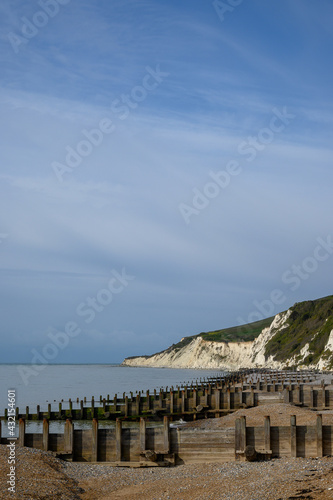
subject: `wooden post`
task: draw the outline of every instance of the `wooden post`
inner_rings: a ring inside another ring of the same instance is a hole
[[[49,423],[48,419],[44,418],[43,421],[43,451],[48,451],[49,447]]]
[[[231,397],[230,388],[228,388],[227,391],[227,409],[230,410],[231,408]]]
[[[129,413],[129,401],[128,396],[125,396],[125,405],[124,416],[127,417],[128,417]]]
[[[25,419],[21,418],[19,420],[19,436],[18,445],[23,447],[24,445],[25,447]]]
[[[265,416],[264,419],[264,451],[267,452],[271,451],[271,447],[270,428],[270,416]]]
[[[239,397],[239,405],[240,407],[243,403],[243,383],[239,388],[239,393],[238,391]]]
[[[163,423],[163,431],[164,447],[164,451],[165,453],[169,453],[169,447],[170,449],[169,440],[169,420],[167,416],[164,416]]]
[[[146,450],[146,422],[144,418],[140,418],[140,451],[143,452]]]
[[[73,417],[72,412],[72,402],[70,398],[69,403],[69,418],[72,418]]]
[[[322,406],[324,410],[326,406],[326,393],[325,386],[323,386],[322,389]]]
[[[146,393],[147,410],[149,410],[151,409],[150,398],[150,394],[148,389],[146,392]]]
[[[164,395],[162,390],[160,390],[159,395],[159,408],[162,409],[163,407],[163,397]]]
[[[48,413],[47,411],[48,415],[48,419],[51,419],[51,405],[49,402],[48,407]]]
[[[219,389],[215,389],[215,409],[218,410],[220,409],[220,391]]]
[[[295,389],[296,393],[296,403],[300,404],[301,403],[300,394],[300,385],[298,384]]]
[[[241,417],[236,419],[235,424],[235,452],[237,453],[242,452],[240,453],[244,452],[246,445],[246,418],[247,417],[243,416]]]
[[[37,405],[36,414],[37,412],[37,420],[40,420],[40,405]]]
[[[208,406],[208,390],[206,387],[204,390],[204,406]]]
[[[114,412],[114,414],[117,410],[117,395],[116,393],[113,400]]]
[[[98,460],[98,420],[97,418],[93,418],[92,425],[92,457],[91,461],[93,462],[97,462]]]
[[[254,407],[255,405],[255,400],[254,389],[255,388],[251,387],[250,392],[250,402],[249,406]]]
[[[290,440],[291,452],[291,456],[292,458],[296,458],[297,456],[297,449],[296,430],[296,417],[295,415],[291,415],[290,418]]]
[[[183,389],[181,396],[181,412],[184,413],[185,411],[185,393]]]
[[[322,415],[317,415],[316,425],[317,439],[317,457],[321,458],[322,456],[323,458],[323,444],[322,425]]]
[[[284,403],[287,404],[290,402],[290,392],[288,387],[285,387],[284,392]]]
[[[84,404],[82,399],[80,402],[80,418],[83,419],[84,419]]]
[[[197,405],[197,392],[196,388],[193,388],[193,400],[192,405],[194,409]]]
[[[26,406],[26,417],[25,415],[26,420],[29,420],[29,406]]]
[[[312,385],[310,388],[310,408],[313,408],[314,406],[314,391]]]
[[[170,390],[170,414],[173,414],[174,412],[174,395],[172,390]]]
[[[71,419],[66,419],[64,431],[64,452],[69,454],[73,454],[73,424]]]
[[[121,445],[122,425],[122,421],[121,420],[117,418],[116,421],[116,461],[120,461],[122,460]]]
[[[140,415],[140,392],[136,397],[136,415]]]
[[[92,396],[91,401],[91,418],[93,419],[95,415],[95,409],[94,400],[94,396]]]
[[[60,401],[59,406],[58,417],[61,418],[62,414],[62,404]]]

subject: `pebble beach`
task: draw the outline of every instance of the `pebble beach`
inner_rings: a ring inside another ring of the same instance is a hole
[[[333,499],[333,457],[307,459],[303,458],[284,458],[261,462],[245,462],[185,464],[174,467],[129,468],[125,467],[113,467],[107,464],[71,463],[56,458],[52,452],[45,452],[33,449],[16,447],[16,467],[17,471],[16,494],[7,492],[8,451],[6,445],[0,445],[0,499],[25,499],[102,500],[106,499],[169,500],[271,500],[304,499]],[[194,422],[185,425],[201,426],[208,430],[224,425],[231,426],[237,416],[246,415],[249,422],[257,422],[260,426],[262,415],[270,414],[272,420],[278,424],[287,421],[290,415],[296,412],[298,421],[311,424],[316,417],[316,412],[285,404],[240,410],[225,417]],[[333,415],[329,410],[323,417],[328,422],[332,421]]]

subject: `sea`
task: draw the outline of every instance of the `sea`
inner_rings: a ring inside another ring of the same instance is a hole
[[[8,406],[8,391],[13,391],[15,395],[15,406],[19,408],[19,413],[25,413],[27,405],[31,414],[36,412],[36,406],[40,405],[40,411],[46,411],[50,403],[52,411],[58,410],[59,402],[63,402],[63,407],[68,408],[69,399],[73,400],[73,408],[79,408],[79,404],[76,404],[77,398],[82,401],[85,397],[88,403],[94,395],[95,403],[99,401],[101,395],[104,399],[109,395],[111,399],[117,394],[119,398],[130,393],[142,392],[164,389],[189,384],[196,381],[205,380],[209,377],[221,376],[225,371],[209,370],[133,367],[128,367],[117,364],[88,364],[44,365],[39,372],[31,371],[31,365],[0,364],[0,416],[4,416],[4,411]],[[26,426],[26,432],[42,432],[42,422],[35,422],[27,421]],[[50,423],[50,432],[61,432],[65,423],[54,421]],[[76,429],[90,428],[91,423],[86,421],[75,421],[74,425]],[[6,421],[2,421],[2,437],[8,437],[8,430]],[[100,421],[100,428],[114,426],[114,422]],[[15,429],[18,436],[18,422]]]

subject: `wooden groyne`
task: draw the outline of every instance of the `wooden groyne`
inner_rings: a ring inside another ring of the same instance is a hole
[[[19,436],[16,442],[18,446],[25,446],[53,452],[66,460],[92,462],[106,462],[116,466],[161,466],[183,463],[261,459],[265,460],[275,457],[320,457],[333,455],[333,425],[323,425],[321,414],[315,414],[316,425],[297,425],[296,416],[291,414],[289,426],[271,426],[270,417],[265,415],[261,424],[254,427],[246,425],[246,417],[236,418],[234,426],[210,429],[171,425],[172,420],[182,418],[189,420],[225,415],[238,409],[278,403],[289,403],[293,405],[323,411],[333,408],[333,391],[331,373],[257,370],[248,370],[210,379],[174,389],[150,392],[111,399],[101,397],[97,405],[92,398],[88,407],[81,401],[79,409],[74,409],[70,403],[66,410],[60,404],[58,412],[52,412],[49,405],[48,412],[41,412],[38,406],[36,414],[16,412],[19,423]],[[26,433],[27,420],[43,420],[43,433]],[[63,433],[49,433],[50,420],[65,419]],[[75,429],[75,420],[91,419],[91,429]],[[115,419],[115,428],[99,428],[100,420]],[[17,438],[2,438],[0,420],[0,444],[8,444]],[[151,420],[162,419],[162,425],[151,427],[146,424]],[[125,420],[138,420],[137,424],[127,425]]]
[[[271,426],[269,416],[264,417],[262,425],[257,427],[246,426],[246,417],[236,418],[234,427],[228,427],[210,430],[183,427],[171,428],[168,417],[164,417],[163,426],[152,428],[146,427],[146,420],[142,418],[136,427],[124,428],[121,420],[117,419],[115,429],[99,429],[98,419],[93,419],[90,430],[75,430],[72,420],[66,420],[63,433],[50,434],[48,419],[43,420],[43,434],[26,434],[25,419],[20,419],[18,445],[36,448],[42,450],[55,452],[58,456],[71,461],[96,462],[105,462],[115,466],[156,466],[175,465],[181,463],[216,462],[225,462],[237,460],[264,460],[281,457],[301,457],[312,458],[333,455],[333,425],[322,425],[322,415],[317,415],[315,425],[297,426],[296,416],[291,415],[289,426]],[[1,438],[1,444],[9,444],[8,438]]]
[[[142,392],[119,397],[116,393],[113,398],[100,396],[99,400],[83,398],[83,400],[69,401],[65,403],[59,402],[56,411],[49,402],[47,411],[41,411],[39,404],[34,413],[27,406],[23,412],[16,408],[16,419],[20,419],[40,421],[44,419],[53,420],[92,420],[96,417],[100,420],[114,420],[121,418],[136,420],[143,418],[149,418],[153,420],[160,420],[167,415],[171,420],[181,418],[188,420],[218,416],[243,408],[278,402],[285,402],[316,409],[333,408],[333,387],[323,381],[324,373],[262,370],[245,370],[222,377],[212,377],[205,380],[174,388]],[[7,419],[8,414],[6,409],[1,419]]]

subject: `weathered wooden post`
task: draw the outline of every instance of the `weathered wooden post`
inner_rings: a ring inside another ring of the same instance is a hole
[[[204,390],[204,406],[208,406],[208,390],[206,387]]]
[[[36,413],[37,415],[37,420],[40,420],[40,405],[37,405]]]
[[[216,417],[219,417],[219,413],[218,411],[220,408],[220,391],[219,389],[215,389],[214,391],[215,401],[215,410],[217,410],[216,415]]]
[[[80,402],[80,417],[83,421],[84,417],[84,403],[82,399]]]
[[[254,407],[255,405],[255,396],[254,389],[251,385],[250,393],[250,397],[249,406]]]
[[[121,420],[117,418],[116,421],[116,461],[121,461],[122,459],[122,449],[121,443],[122,439],[122,422]]]
[[[243,403],[243,386],[242,384],[239,388],[238,393],[239,397],[238,395],[238,400],[239,408]]]
[[[124,416],[127,417],[128,417],[129,413],[129,400],[128,396],[125,396],[125,405]]]
[[[113,401],[114,413],[116,413],[117,409],[117,394],[115,394]]]
[[[97,462],[98,460],[98,420],[97,418],[93,418],[92,425],[92,462]]]
[[[16,407],[16,420],[20,419],[19,418],[19,407]]]
[[[317,441],[317,457],[321,458],[322,456],[323,458],[323,440],[322,421],[322,415],[317,415],[316,423]]]
[[[95,411],[94,396],[92,396],[91,401],[91,418],[93,419],[95,416]]]
[[[300,392],[300,385],[298,384],[295,389],[296,395],[296,403],[299,404],[301,403]]]
[[[43,421],[43,436],[42,440],[43,444],[43,451],[48,451],[49,447],[49,422],[47,418],[44,418]]]
[[[69,454],[73,454],[73,424],[71,419],[66,419],[64,431],[64,452]]]
[[[284,392],[283,390],[284,403],[287,404],[290,402],[290,392],[288,387],[285,387]]]
[[[26,420],[29,420],[29,406],[26,406],[26,417],[25,415]]]
[[[62,413],[62,404],[60,401],[59,405],[58,418],[61,419]]]
[[[185,393],[183,389],[181,396],[181,412],[184,413],[185,411]]]
[[[322,406],[324,410],[326,407],[326,392],[325,385],[323,385],[322,390]]]
[[[170,390],[170,414],[172,415],[174,412],[174,395],[173,390]]]
[[[146,449],[146,421],[145,419],[141,417],[140,420],[140,452],[144,452]]]
[[[310,388],[310,408],[313,408],[314,406],[314,391],[312,385]]]
[[[266,452],[270,452],[271,450],[271,446],[270,427],[270,416],[265,416],[264,419],[264,451]]]
[[[193,394],[192,399],[193,397],[192,402],[192,406],[194,409],[197,405],[197,389],[195,388],[193,388]]]
[[[159,395],[159,408],[162,409],[163,407],[163,400],[164,394],[162,390],[160,390]]]
[[[244,453],[246,445],[246,418],[247,417],[243,416],[241,417],[236,419],[235,424],[235,451],[236,455],[240,453]]]
[[[230,410],[231,408],[231,393],[230,388],[227,388],[226,394],[227,400],[227,410]]]
[[[292,458],[296,458],[297,456],[297,443],[296,424],[296,417],[295,415],[291,415],[290,418],[290,440],[291,452],[291,456]]]
[[[23,447],[24,445],[25,447],[25,419],[21,418],[19,420],[19,436],[18,445]]]
[[[47,418],[50,419],[51,419],[51,404],[49,403],[48,405]]]
[[[140,415],[140,401],[141,397],[140,394],[141,393],[137,394],[136,399],[136,415]]]
[[[150,400],[150,393],[148,389],[146,392],[146,409],[149,410],[151,409]]]
[[[72,410],[72,406],[73,404],[71,399],[69,399],[69,418],[73,418]]]
[[[164,453],[169,453],[170,447],[170,443],[169,424],[169,418],[166,416],[164,416],[163,423],[163,435],[164,449]]]

